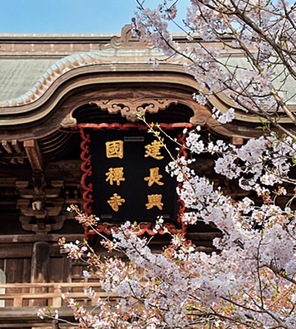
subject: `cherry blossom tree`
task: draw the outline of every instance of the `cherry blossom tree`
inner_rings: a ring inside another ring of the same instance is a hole
[[[234,117],[234,108],[259,115],[295,138],[295,132],[287,131],[280,123],[280,118],[284,113],[295,124],[295,114],[290,110],[288,105],[295,100],[295,89],[287,91],[287,84],[295,84],[296,72],[295,68],[296,62],[296,6],[282,0],[277,1],[267,0],[210,0],[192,0],[188,2],[187,15],[183,19],[178,16],[178,8],[184,5],[184,1],[168,0],[161,1],[157,8],[151,9],[145,7],[145,1],[137,0],[139,11],[138,16],[133,20],[135,32],[142,40],[150,39],[153,44],[169,57],[177,59],[181,57],[185,62],[185,70],[192,75],[200,85],[200,93],[195,95],[196,100],[203,105],[207,104],[213,94],[225,93],[234,102],[228,114],[221,118],[224,123]],[[169,30],[172,24],[178,27],[187,37],[187,43],[176,42]],[[218,110],[213,108],[214,115],[219,116]],[[245,59],[237,61],[238,57]]]
[[[296,56],[296,7],[283,1],[238,0],[191,0],[181,29],[188,37],[187,44],[178,44],[169,32],[169,22],[177,22],[178,1],[165,0],[155,9],[146,9],[144,1],[138,1],[139,13],[134,22],[134,30],[139,38],[151,40],[169,59],[183,57],[185,70],[199,82],[200,93],[192,96],[202,105],[210,106],[211,95],[224,92],[234,104],[226,113],[217,113],[217,109],[211,107],[215,117],[224,124],[232,119],[237,111],[243,111],[263,117],[270,123],[270,129],[256,139],[251,139],[240,147],[218,140],[204,138],[202,126],[187,132],[186,146],[190,152],[190,158],[181,157],[168,164],[167,170],[180,183],[177,192],[187,208],[181,220],[187,225],[194,225],[200,222],[213,225],[221,231],[222,237],[213,239],[215,251],[211,253],[202,252],[182,235],[172,235],[170,243],[159,253],[154,253],[149,244],[150,240],[136,235],[136,225],[127,222],[114,232],[111,240],[102,236],[102,244],[111,252],[110,257],[100,258],[85,241],[73,243],[61,240],[61,244],[73,259],[83,259],[89,265],[83,276],[98,279],[109,298],[99,298],[91,287],[86,292],[96,305],[92,311],[65,296],[81,328],[260,328],[296,328],[296,215],[295,211],[296,183],[293,173],[296,156],[295,123],[296,119],[290,104],[295,98],[295,87],[292,92],[286,89],[288,84],[295,86]],[[194,169],[194,163],[202,153],[215,158],[214,169],[217,175],[224,176],[249,193],[246,197],[238,199],[226,194],[207,177],[198,175]],[[73,205],[79,222],[96,230],[96,218],[82,213]],[[236,65],[228,49],[245,57],[244,66]],[[161,218],[157,218],[155,232],[166,230],[165,221]],[[165,145],[165,140],[158,125],[149,128],[156,131],[155,136]],[[284,117],[289,118],[292,128],[287,128],[280,120]],[[224,46],[219,48],[213,46],[216,41]],[[40,310],[41,317],[48,315],[44,310]],[[117,251],[125,257],[116,257]]]
[[[128,261],[115,256],[101,259],[86,242],[69,243],[61,241],[62,245],[73,259],[84,259],[89,265],[88,271],[83,272],[86,278],[92,277],[99,280],[108,298],[99,298],[91,288],[85,293],[97,303],[95,310],[91,312],[70,298],[68,302],[82,328],[295,328],[296,282],[295,278],[296,272],[296,216],[291,204],[296,194],[282,207],[278,206],[276,200],[286,194],[286,189],[281,185],[287,178],[292,185],[294,181],[288,177],[291,155],[295,154],[295,142],[288,136],[285,141],[285,149],[279,148],[279,139],[273,136],[250,141],[238,149],[221,141],[205,143],[196,152],[216,153],[224,156],[218,156],[215,167],[218,172],[232,179],[246,174],[249,178],[241,187],[254,190],[262,199],[261,203],[256,203],[250,198],[246,197],[241,200],[235,200],[218,189],[205,177],[200,177],[189,168],[193,160],[181,158],[168,164],[168,171],[182,183],[182,187],[178,191],[188,210],[181,219],[187,224],[193,225],[200,221],[214,224],[223,233],[223,237],[214,239],[216,251],[210,254],[200,251],[189,241],[180,235],[172,236],[171,243],[165,247],[162,253],[154,253],[149,246],[147,239],[138,237],[135,233],[137,226],[127,222],[114,234],[112,240],[103,238],[102,243],[109,251],[119,251]],[[97,219],[83,214],[75,207],[71,208],[77,212],[77,220],[81,223],[95,229]],[[187,143],[193,154],[196,150],[191,145],[196,145],[200,139],[201,133],[198,129],[188,134]],[[165,230],[164,220],[159,218],[155,227],[157,231]],[[241,166],[234,165],[235,159],[240,159]],[[263,161],[257,161],[261,159],[269,159],[268,165]],[[219,170],[221,158],[225,162]],[[249,149],[256,150],[254,155]]]

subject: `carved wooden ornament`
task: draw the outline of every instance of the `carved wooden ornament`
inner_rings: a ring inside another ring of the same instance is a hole
[[[149,98],[145,99],[145,98],[138,99],[132,98],[134,99],[126,99],[104,100],[98,100],[90,102],[90,104],[94,104],[98,106],[101,110],[107,110],[110,114],[114,114],[121,113],[121,116],[126,118],[129,122],[134,122],[138,121],[138,117],[141,115],[145,115],[146,112],[151,113],[157,113],[161,110],[168,108],[172,104],[177,104],[177,100],[171,99],[153,99]]]

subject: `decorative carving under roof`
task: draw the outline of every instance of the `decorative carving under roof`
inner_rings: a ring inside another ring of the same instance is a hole
[[[73,127],[77,124],[77,120],[72,116],[72,112],[68,114],[67,115],[62,121],[61,124],[60,124],[62,128],[69,128]]]
[[[126,99],[104,100],[93,101],[89,104],[94,104],[103,110],[107,110],[110,114],[114,114],[121,113],[121,116],[126,118],[129,122],[134,122],[138,121],[138,117],[141,115],[145,115],[146,112],[151,113],[156,113],[161,110],[168,108],[172,104],[177,104],[178,101],[173,99],[161,99],[141,98],[139,99],[133,98],[131,99]]]

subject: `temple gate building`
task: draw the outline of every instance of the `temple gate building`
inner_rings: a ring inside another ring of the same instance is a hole
[[[115,226],[127,219],[137,221],[140,225],[139,235],[153,234],[153,224],[158,215],[162,215],[171,231],[184,233],[202,250],[210,252],[212,248],[212,239],[220,234],[214,227],[202,225],[185,230],[178,219],[183,208],[175,193],[176,184],[165,172],[165,166],[168,161],[167,153],[160,146],[152,135],[147,134],[147,126],[138,118],[143,114],[148,122],[158,123],[164,131],[180,141],[184,140],[183,129],[200,125],[215,138],[222,138],[237,145],[242,145],[245,140],[259,135],[257,117],[237,110],[236,119],[230,124],[222,125],[212,118],[211,107],[215,106],[223,112],[233,105],[224,94],[214,95],[208,105],[203,107],[195,102],[192,95],[199,92],[199,86],[192,76],[184,72],[182,60],[167,59],[149,44],[144,44],[132,35],[131,28],[128,24],[119,35],[0,35],[0,328],[57,328],[57,324],[38,319],[35,312],[40,306],[49,305],[59,308],[62,315],[71,320],[71,311],[62,304],[61,293],[68,291],[78,298],[82,296],[82,264],[71,262],[58,246],[58,238],[64,236],[69,241],[82,240],[86,235],[95,245],[98,239],[89,231],[85,232],[66,208],[73,204],[89,213],[94,213],[100,218],[99,229],[103,234],[110,234],[111,227]],[[213,180],[229,193],[244,196],[246,192],[234,188],[226,181],[214,175],[212,159],[200,157],[197,170],[201,173],[213,174]],[[152,245],[156,249],[160,248],[166,239],[165,235],[155,239]],[[161,59],[156,67],[148,63],[156,57]],[[234,60],[241,63],[244,59],[234,53]],[[283,117],[282,122],[289,128],[289,120]],[[179,42],[187,42],[182,36],[176,36]],[[295,111],[296,105],[289,104],[291,110]],[[174,151],[174,144],[169,148]]]

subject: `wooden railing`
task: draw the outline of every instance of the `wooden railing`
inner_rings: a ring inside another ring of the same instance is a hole
[[[101,288],[100,284],[96,282],[86,283],[87,282],[75,283],[16,283],[0,284],[0,307],[5,307],[42,306],[62,307],[67,305],[67,302],[63,300],[62,295],[64,294],[71,298],[79,301],[83,301],[83,304],[92,305],[92,301],[84,291],[84,289],[90,286],[96,291],[96,297],[109,297]],[[114,295],[112,298],[116,298]]]

